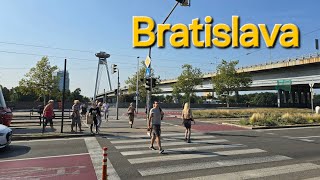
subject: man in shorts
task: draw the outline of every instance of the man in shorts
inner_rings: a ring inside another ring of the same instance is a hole
[[[161,146],[160,135],[161,137],[161,117],[163,116],[163,112],[161,111],[159,107],[159,103],[156,101],[154,102],[154,106],[150,111],[150,115],[148,121],[148,131],[150,128],[151,132],[151,143],[149,148],[153,150],[156,150],[153,145],[156,138],[157,141],[157,144],[159,149],[159,153],[162,154],[164,151]]]

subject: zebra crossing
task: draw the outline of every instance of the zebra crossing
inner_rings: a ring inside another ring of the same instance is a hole
[[[315,171],[320,171],[320,165],[308,162],[296,162],[293,158],[283,155],[271,153],[263,149],[248,146],[244,144],[234,143],[226,139],[198,132],[192,134],[192,143],[188,143],[184,142],[184,133],[173,133],[169,132],[162,134],[162,146],[165,150],[165,154],[159,154],[158,151],[148,149],[150,138],[145,134],[123,136],[114,136],[106,137],[122,155],[127,159],[128,163],[134,166],[142,178],[163,179],[224,179],[231,180],[260,178],[279,179],[293,179],[286,177],[298,174],[302,172]],[[220,169],[232,167],[232,171],[221,173]],[[311,176],[304,179],[320,179],[320,173],[317,177]],[[201,170],[201,173],[195,173]]]

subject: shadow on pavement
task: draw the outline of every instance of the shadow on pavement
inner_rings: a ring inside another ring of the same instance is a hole
[[[30,153],[28,152],[32,149],[28,146],[18,145],[9,145],[8,147],[1,149],[0,150],[0,159],[4,158],[8,158],[20,156],[25,154]]]

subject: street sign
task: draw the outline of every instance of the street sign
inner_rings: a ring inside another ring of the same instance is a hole
[[[151,63],[151,60],[149,56],[147,56],[145,62],[146,67],[149,68]]]
[[[151,73],[151,69],[150,68],[146,68],[146,77],[150,77]]]

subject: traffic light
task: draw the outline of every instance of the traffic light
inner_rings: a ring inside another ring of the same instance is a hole
[[[117,65],[116,64],[112,64],[111,68],[112,70],[112,74],[116,73],[117,71]]]
[[[181,6],[190,6],[190,0],[177,0],[175,1],[179,2]]]
[[[151,91],[152,87],[151,88],[152,79],[151,78],[147,78],[146,81],[145,86],[146,90]]]
[[[152,78],[152,88],[156,87],[157,83],[157,79],[156,78]]]
[[[118,91],[118,89],[115,89],[114,92],[117,97]]]

